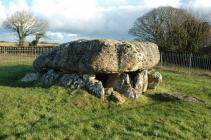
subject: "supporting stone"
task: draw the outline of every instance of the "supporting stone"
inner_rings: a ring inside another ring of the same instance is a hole
[[[127,97],[133,99],[137,98],[142,95],[143,92],[146,92],[148,84],[148,79],[147,70],[143,70],[141,71],[133,72],[129,73],[115,74],[109,75],[108,78],[107,82],[106,87],[111,87],[115,90]]]
[[[43,74],[40,80],[40,83],[45,86],[50,86],[57,83],[58,77],[59,79],[59,74],[52,69],[51,69],[46,72],[48,73]]]
[[[148,72],[147,70],[143,70],[143,71],[138,72],[135,77],[134,81],[134,85],[135,95],[137,99],[142,93],[147,91],[148,81]]]
[[[91,79],[93,80],[89,80],[86,85],[86,89],[93,94],[98,97],[103,98],[104,98],[105,92],[104,93],[104,88],[102,82],[95,79]]]
[[[162,81],[162,76],[159,72],[152,70],[148,72],[148,89],[155,89]]]
[[[134,99],[135,97],[133,90],[133,88],[131,84],[129,75],[127,73],[123,73],[121,74],[114,74],[109,76],[108,79],[106,87],[109,87],[107,88],[111,87],[116,91],[117,91],[127,97],[130,98]]]

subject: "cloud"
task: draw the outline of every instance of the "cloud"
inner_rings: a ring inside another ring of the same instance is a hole
[[[6,17],[5,13],[5,9],[0,0],[0,26],[1,26],[3,21]]]
[[[7,7],[6,6],[7,12],[7,16],[9,16],[13,13],[17,11],[24,10],[29,10],[30,8],[26,0],[10,0]]]
[[[48,37],[53,38],[60,39],[64,39],[64,34],[60,32],[49,32],[47,33]]]
[[[34,0],[32,6],[33,11],[37,11],[36,13],[42,16],[48,20],[51,28],[57,31],[68,32],[82,34],[91,34],[89,35],[98,34],[119,34],[121,39],[121,34],[127,34],[127,31],[132,24],[132,23],[137,17],[139,12],[143,12],[143,6],[137,5],[131,5],[128,0],[121,0],[113,1],[109,0],[105,2],[101,0],[98,1],[94,0],[85,1],[83,0],[74,1],[76,0],[68,0],[70,1],[62,0]],[[46,5],[48,5],[48,10],[46,10]]]
[[[197,8],[211,8],[211,1],[209,0],[190,0],[189,5],[189,6]]]
[[[19,10],[27,9],[32,11],[36,15],[41,17],[45,19],[49,22],[50,26],[50,30],[48,33],[51,37],[50,41],[67,41],[85,37],[92,38],[96,37],[99,38],[106,38],[125,39],[132,38],[128,34],[128,30],[136,19],[137,18],[150,10],[150,9],[161,6],[168,6],[179,7],[183,6],[200,7],[211,7],[211,0],[189,0],[191,1],[183,0],[31,0],[31,3],[27,0],[10,0],[7,5],[3,5],[0,1],[0,24],[6,16]]]
[[[44,39],[47,41],[52,42],[56,42],[60,43],[64,42],[68,40],[69,41],[76,40],[80,38],[82,38],[84,37],[77,34],[68,33],[64,32],[56,32],[48,31],[47,34],[47,38]]]
[[[167,6],[180,7],[181,5],[182,4],[180,0],[144,0],[143,4],[147,7],[150,8],[155,8],[161,6]]]

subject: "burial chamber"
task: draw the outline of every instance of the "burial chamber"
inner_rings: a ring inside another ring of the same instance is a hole
[[[160,60],[160,55],[158,47],[156,44],[148,42],[132,41],[124,41],[105,39],[82,39],[80,40],[74,41],[63,44],[49,52],[47,52],[41,55],[34,61],[33,66],[36,72],[37,76],[37,81],[42,84],[50,86],[56,84],[66,86],[72,89],[82,88],[87,90],[96,96],[101,97],[110,96],[131,98],[134,99],[140,97],[148,88],[152,89],[156,87],[160,82],[162,78],[161,74],[151,69],[158,64]]]

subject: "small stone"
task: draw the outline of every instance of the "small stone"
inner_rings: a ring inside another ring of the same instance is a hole
[[[113,90],[113,88],[105,88],[105,94],[106,96],[110,96],[112,94]]]
[[[21,82],[34,82],[38,80],[39,76],[39,74],[37,73],[29,73],[25,75],[21,80]]]
[[[118,104],[122,104],[126,101],[126,97],[121,94],[120,93],[116,91],[111,88],[109,88],[107,92],[109,92],[110,96],[109,94],[108,97],[107,97],[109,101],[112,101],[117,103]]]

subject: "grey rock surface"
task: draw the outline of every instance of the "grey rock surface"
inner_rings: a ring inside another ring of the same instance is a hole
[[[45,86],[47,86],[58,85],[67,87],[73,90],[76,89],[85,89],[89,91],[92,94],[98,97],[103,97],[104,95],[104,88],[102,82],[96,79],[95,80],[95,76],[91,74],[79,74],[75,73],[69,74],[64,74],[58,73],[51,69],[52,70],[50,70],[42,75],[40,79],[38,79],[36,80],[40,82],[39,83]]]
[[[86,84],[86,89],[93,94],[98,97],[99,97],[103,98],[105,94],[105,92],[102,82],[98,80],[94,79],[90,79]]]
[[[86,82],[81,75],[75,74],[75,73],[73,74],[64,74],[59,80],[58,84],[60,85],[70,87],[68,88],[73,89],[84,88],[86,84]]]
[[[41,78],[39,80],[40,84],[41,84],[45,86],[50,86],[57,83],[57,81],[60,75],[52,69],[51,69],[46,72],[48,73],[43,74]]]

